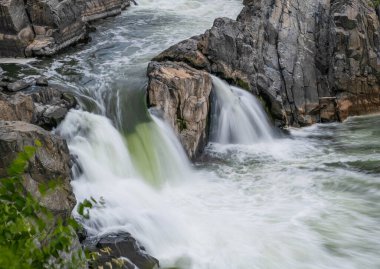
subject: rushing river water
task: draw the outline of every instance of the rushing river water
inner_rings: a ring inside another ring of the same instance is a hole
[[[380,269],[380,116],[354,117],[341,124],[316,125],[308,128],[291,130],[288,136],[276,137],[264,119],[257,121],[255,117],[262,118],[257,104],[246,121],[262,130],[252,130],[258,138],[254,141],[229,134],[214,137],[220,143],[210,143],[203,158],[196,165],[191,165],[170,129],[160,120],[150,116],[144,105],[144,97],[146,80],[145,72],[149,59],[164,49],[180,40],[202,32],[211,26],[213,19],[219,16],[235,17],[242,7],[239,0],[139,0],[139,6],[131,8],[120,16],[100,22],[91,42],[78,50],[70,50],[52,60],[46,60],[24,66],[6,65],[4,69],[20,73],[47,74],[58,84],[64,84],[81,97],[83,109],[90,112],[78,111],[70,112],[58,131],[68,140],[71,152],[77,156],[83,170],[72,183],[78,200],[103,197],[105,206],[91,211],[91,219],[84,223],[92,234],[99,234],[120,230],[127,230],[144,245],[150,254],[158,258],[163,268],[206,269]],[[242,101],[244,106],[232,113],[226,112],[225,120],[213,119],[218,129],[232,128],[236,132],[239,127],[227,127],[235,122],[228,117],[248,112],[255,102],[246,93],[234,88],[219,95],[220,102]],[[232,139],[235,144],[226,143]]]

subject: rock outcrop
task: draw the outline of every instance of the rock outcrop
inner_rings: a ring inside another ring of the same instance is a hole
[[[245,0],[245,7],[236,21],[225,19],[216,19],[213,28],[206,32],[198,47],[212,64],[211,72],[218,74],[236,84],[245,86],[268,102],[276,119],[282,119],[288,125],[303,126],[319,122],[343,120],[349,116],[379,111],[380,81],[380,46],[379,37],[380,31],[379,20],[370,0],[329,1],[325,0],[311,1],[295,1]]]
[[[41,146],[37,148],[35,156],[30,160],[30,164],[23,177],[25,189],[35,197],[39,198],[42,205],[48,208],[56,215],[66,217],[70,216],[76,202],[70,183],[70,154],[66,142],[62,139],[39,127],[25,122],[17,121],[4,121],[0,120],[0,178],[7,175],[6,170],[14,159],[16,158],[18,153],[23,152],[25,146],[35,146],[36,141],[40,142]],[[40,184],[47,184],[52,180],[59,180],[56,188],[48,192],[45,196],[41,196],[39,189]]]
[[[34,146],[36,149],[36,155],[30,160],[28,168],[23,176],[25,189],[40,200],[43,206],[51,210],[54,214],[62,216],[65,218],[70,216],[76,201],[70,185],[71,175],[71,157],[66,142],[59,137],[49,132],[55,126],[64,118],[70,108],[74,108],[77,104],[74,97],[57,89],[48,85],[47,79],[42,78],[17,81],[15,81],[7,77],[0,78],[2,88],[0,91],[0,178],[6,176],[6,170],[19,153],[24,151],[24,146]],[[57,180],[57,187],[45,196],[41,196],[39,192],[39,185],[46,184],[53,180]],[[10,86],[27,84],[27,89],[16,92],[11,91]],[[36,141],[40,142],[42,146],[36,146]]]
[[[244,0],[244,8],[236,20],[225,18],[216,19],[212,28],[202,35],[180,42],[153,59],[163,65],[167,62],[181,62],[199,70],[203,70],[221,77],[231,83],[252,92],[264,101],[277,126],[305,126],[319,122],[343,121],[349,116],[366,114],[380,111],[380,30],[379,18],[371,0],[307,0],[303,1],[293,0]],[[165,84],[171,85],[174,81],[166,81]],[[154,81],[154,76],[150,75],[150,81]]]
[[[50,130],[58,125],[64,118],[70,109],[76,107],[77,103],[75,99],[71,94],[63,92],[53,87],[48,85],[46,81],[41,81],[41,79],[37,79],[36,82],[29,81],[27,91],[22,91],[15,93],[9,92],[9,85],[22,84],[23,82],[16,81],[16,82],[3,83],[3,92],[0,91],[0,120],[9,121],[22,121],[40,126],[45,129]],[[47,86],[39,86],[36,84],[43,84]]]
[[[192,158],[196,156],[199,151],[206,142],[206,130],[209,107],[209,98],[212,86],[212,80],[210,75],[206,72],[192,68],[184,63],[167,62],[162,63],[154,62],[150,63],[148,70],[149,81],[148,94],[149,105],[162,111],[166,120],[173,128],[178,135],[189,157]]]
[[[58,51],[70,45],[87,38],[87,32],[86,23],[94,20],[116,15],[131,4],[129,0],[48,0],[0,0],[0,57],[24,57],[50,55],[54,54]]]

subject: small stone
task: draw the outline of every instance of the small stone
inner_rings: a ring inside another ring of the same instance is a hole
[[[36,79],[36,85],[39,86],[44,86],[42,87],[48,86],[48,79],[44,76],[42,76]]]

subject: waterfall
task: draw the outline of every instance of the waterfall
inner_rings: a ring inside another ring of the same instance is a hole
[[[172,182],[185,179],[190,172],[190,164],[183,149],[171,128],[163,121],[155,116],[151,116],[154,121],[143,122],[137,125],[133,132],[125,134],[125,138],[112,124],[111,121],[103,116],[97,115],[82,111],[70,111],[63,123],[59,127],[57,132],[68,141],[70,152],[77,158],[82,169],[89,180],[107,180],[109,172],[118,177],[137,177],[143,179],[153,186],[159,186],[168,181]]]
[[[212,116],[211,133],[211,141],[223,144],[252,144],[259,141],[272,140],[274,137],[274,133],[263,108],[260,102],[253,95],[246,91],[237,87],[231,86],[222,80],[214,76],[213,77],[213,92],[215,97],[213,100]]]
[[[167,181],[173,182],[185,179],[188,175],[190,171],[190,164],[184,151],[181,145],[173,131],[164,121],[151,114],[153,121],[139,123],[134,129],[134,131],[126,135],[128,147],[130,153],[135,167],[140,173],[141,177],[148,181],[151,184],[158,186]]]
[[[127,148],[126,149],[125,141],[121,134],[115,129],[110,120],[103,116],[98,115],[83,111],[75,110],[71,110],[67,115],[63,122],[56,131],[65,139],[67,140],[71,154],[77,158],[81,168],[86,175],[87,180],[95,182],[100,181],[108,181],[109,173],[119,177],[128,177],[137,176],[137,172],[134,167],[133,163]]]

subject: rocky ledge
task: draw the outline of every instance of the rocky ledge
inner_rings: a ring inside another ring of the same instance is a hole
[[[86,40],[88,35],[87,23],[99,19],[120,14],[122,10],[130,6],[130,0],[0,0],[0,57],[25,57],[51,55],[68,46],[82,40]]]
[[[206,130],[209,107],[209,97],[212,87],[212,81],[211,77],[207,72],[195,69],[183,63],[177,63],[168,61],[163,63],[153,62],[148,66],[149,80],[149,104],[164,112],[165,119],[177,133],[189,156],[196,156],[206,142]]]
[[[371,0],[304,0],[245,0],[243,9],[237,19],[219,18],[215,20],[213,27],[204,34],[176,44],[156,57],[148,69],[149,82],[148,91],[148,105],[160,108],[171,123],[182,122],[184,111],[183,100],[197,100],[200,95],[209,103],[209,84],[201,83],[207,75],[204,71],[220,76],[232,84],[239,86],[260,97],[267,107],[277,126],[305,126],[320,122],[343,121],[349,116],[380,112],[380,31],[379,18]],[[182,133],[190,130],[199,119],[199,111],[190,109],[185,112],[190,122],[180,128],[174,124],[174,128],[180,137],[190,157],[194,157],[195,148],[199,149],[201,144],[195,145],[187,141],[198,141],[207,131],[207,124],[197,125],[197,129],[190,138],[183,139]],[[178,75],[183,69],[189,70],[196,75],[184,78]],[[207,119],[209,104],[202,113],[202,120]],[[175,70],[168,73],[167,65],[176,66]],[[204,86],[196,91],[191,90],[196,84]],[[157,101],[157,95],[166,96],[164,100]],[[161,82],[157,88],[157,81]]]
[[[70,185],[71,177],[71,172],[70,168],[71,158],[66,142],[49,131],[56,126],[62,120],[63,120],[69,109],[76,107],[76,101],[74,97],[68,93],[64,93],[54,87],[50,87],[45,79],[13,81],[6,77],[1,78],[0,105],[0,178],[6,176],[6,170],[19,153],[24,151],[24,146],[35,146],[36,141],[40,141],[42,147],[38,147],[35,155],[30,161],[29,169],[25,172],[24,179],[24,188],[40,200],[42,204],[57,215],[61,215],[65,218],[71,215],[71,212],[75,205],[76,201]],[[59,187],[45,196],[41,197],[38,190],[41,184],[46,184],[52,180],[61,180]]]

